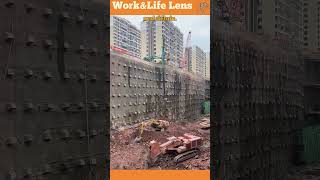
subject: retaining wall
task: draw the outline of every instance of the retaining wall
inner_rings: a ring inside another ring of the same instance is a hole
[[[289,168],[294,163],[297,149],[299,132],[301,132],[304,116],[303,91],[302,81],[304,72],[303,67],[303,60],[297,50],[283,47],[276,42],[272,42],[269,37],[239,31],[228,24],[219,23],[218,19],[215,23],[215,29],[211,40],[213,57],[211,64],[212,73],[212,97],[215,101],[212,105],[213,131],[212,137],[213,141],[212,146],[214,159],[218,160],[218,171],[215,172],[219,179],[225,180],[234,179],[266,179],[281,180],[285,179]]]
[[[163,70],[161,65],[144,61],[135,60],[133,59],[115,54],[111,54],[110,77],[111,90],[110,91],[110,116],[112,124],[112,128],[116,128],[137,123],[149,117],[161,118],[162,117],[171,120],[192,120],[198,118],[201,114],[201,107],[202,103],[208,96],[209,83],[204,79],[190,73],[183,72],[179,69],[170,66],[166,66]]]

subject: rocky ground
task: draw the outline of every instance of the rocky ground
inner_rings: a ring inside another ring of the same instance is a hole
[[[111,165],[111,169],[184,169],[201,170],[210,168],[210,130],[205,130],[201,129],[199,124],[202,118],[196,121],[186,122],[171,122],[169,127],[164,131],[144,131],[142,136],[142,140],[138,143],[134,141],[138,134],[138,126],[133,126],[128,128],[124,128],[116,131],[111,132],[111,145],[110,149]],[[167,141],[166,137],[175,136],[181,136],[185,133],[191,133],[191,134],[203,137],[204,141],[202,146],[200,149],[200,154],[195,157],[185,161],[177,164],[172,161],[173,157],[169,155],[163,156],[159,159],[161,160],[155,164],[149,165],[147,163],[148,145],[151,140],[156,140],[162,143]]]

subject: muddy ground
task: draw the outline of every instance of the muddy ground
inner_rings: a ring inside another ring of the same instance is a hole
[[[138,126],[133,126],[128,128],[124,128],[116,131],[112,131],[111,134],[110,155],[111,159],[111,169],[179,169],[183,169],[202,170],[210,168],[210,130],[205,130],[201,129],[199,124],[202,118],[199,118],[199,120],[188,122],[172,122],[166,131],[144,131],[142,136],[142,140],[138,143],[134,142],[134,141],[138,134]],[[174,158],[169,155],[161,157],[159,162],[151,165],[147,165],[147,155],[148,145],[151,140],[156,140],[162,143],[167,141],[166,137],[175,136],[181,136],[185,133],[190,133],[194,135],[200,136],[204,139],[202,147],[200,149],[200,154],[195,157],[180,163],[176,164],[171,160]]]

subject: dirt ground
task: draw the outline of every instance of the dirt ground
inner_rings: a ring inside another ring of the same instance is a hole
[[[199,118],[199,120],[190,122],[170,122],[170,125],[167,130],[163,131],[144,131],[142,136],[142,140],[138,143],[134,141],[138,133],[138,127],[134,126],[127,128],[111,132],[110,156],[111,158],[111,169],[179,169],[183,169],[202,170],[210,168],[210,130],[205,130],[201,129],[199,123],[204,118]],[[176,164],[172,161],[173,157],[169,155],[163,156],[162,155],[158,163],[150,165],[147,164],[147,155],[148,145],[151,140],[156,140],[161,143],[167,142],[167,137],[174,136],[181,136],[185,133],[190,133],[194,135],[203,137],[203,144],[200,149],[200,154],[195,157],[180,163]]]

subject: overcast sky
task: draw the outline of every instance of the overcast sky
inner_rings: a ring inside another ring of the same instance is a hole
[[[176,26],[178,26],[184,35],[184,43],[185,43],[188,33],[191,29],[192,34],[191,41],[191,45],[197,45],[201,48],[206,52],[210,52],[210,16],[196,15],[197,16],[187,15],[186,15],[173,16],[178,20],[173,22]],[[126,18],[128,20],[133,24],[139,29],[141,29],[140,24],[144,16],[140,15],[132,15],[128,16],[122,15],[120,17]]]

